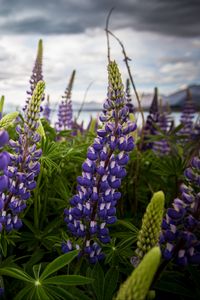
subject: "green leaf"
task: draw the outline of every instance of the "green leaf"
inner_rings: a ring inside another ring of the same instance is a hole
[[[60,256],[53,261],[54,262],[49,263],[41,275],[40,279],[42,280],[46,278],[53,273],[54,273],[68,264],[77,256],[78,252],[79,251],[75,250]]]
[[[25,299],[25,300],[29,299],[26,297],[29,295],[30,291],[34,289],[34,286],[32,285],[28,285],[24,287],[14,298],[14,300],[21,300]]]
[[[56,286],[52,286],[54,287],[45,287],[46,291],[48,291],[48,293],[54,297],[54,300],[56,299],[71,300],[80,300],[77,298],[73,296],[75,295],[73,295],[63,288]]]
[[[3,113],[3,109],[5,97],[3,96],[1,96],[0,105],[0,113],[2,114]]]
[[[0,237],[0,248],[3,255],[5,258],[7,255],[7,247],[8,249],[7,244],[6,236],[3,235],[3,233]]]
[[[104,286],[104,273],[99,263],[96,263],[96,264],[91,273],[92,277],[94,280],[92,284],[92,286],[98,300],[103,300]]]
[[[0,274],[3,275],[9,276],[17,279],[31,283],[33,283],[35,280],[25,272],[21,269],[12,267],[8,267],[4,268],[0,268]]]
[[[48,300],[53,299],[49,297],[47,293],[46,293],[44,288],[41,286],[39,286],[36,288],[36,292],[37,298],[35,299],[40,300]]]
[[[10,113],[4,116],[0,121],[0,128],[6,128],[11,125],[14,120],[16,119],[19,114],[19,112],[12,112],[14,113]]]
[[[79,285],[88,284],[93,282],[93,279],[78,275],[58,275],[60,276],[56,276],[43,280],[43,284],[61,285]]]
[[[115,290],[116,289],[119,275],[119,271],[118,268],[114,267],[111,267],[107,272],[105,277],[104,286],[104,300],[111,300],[113,299],[113,295]]]
[[[45,140],[46,140],[46,136],[43,125],[42,126],[41,120],[38,120],[39,125],[37,129],[37,133]]]
[[[138,231],[139,231],[137,227],[136,227],[130,222],[123,220],[118,220],[116,224],[117,226],[118,224],[123,226],[132,231],[136,233],[138,233]]]

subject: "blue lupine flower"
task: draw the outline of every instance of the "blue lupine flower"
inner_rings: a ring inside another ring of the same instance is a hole
[[[50,106],[49,95],[48,95],[46,104],[44,105],[43,116],[47,121],[49,124],[51,123],[50,118],[51,110]]]
[[[7,176],[5,175],[10,159],[9,154],[5,151],[1,151],[3,152],[0,152],[0,194],[5,191],[8,187],[8,185],[9,181]],[[8,132],[3,129],[1,129],[0,132],[0,150],[7,144],[8,144],[9,138]],[[3,205],[3,201],[0,196],[0,210],[2,206]],[[1,225],[0,227],[0,232],[1,230]]]
[[[117,202],[120,198],[122,194],[118,191],[122,180],[126,173],[125,167],[129,159],[129,152],[133,150],[134,146],[134,141],[131,133],[136,129],[136,124],[129,121],[129,110],[126,104],[121,77],[117,66],[115,62],[111,62],[108,67],[109,80],[108,93],[108,97],[104,104],[104,109],[100,119],[103,124],[102,128],[97,130],[97,136],[94,140],[93,144],[88,148],[87,154],[87,158],[82,166],[82,175],[77,178],[77,193],[70,201],[70,208],[64,210],[66,224],[71,234],[77,238],[82,238],[83,242],[81,246],[81,254],[85,254],[89,259],[93,263],[104,257],[100,244],[109,243],[110,239],[108,225],[116,222],[116,208]],[[69,243],[67,247],[62,247],[64,251],[70,251]]]
[[[74,70],[69,81],[69,83],[65,91],[65,95],[61,98],[65,99],[59,104],[58,111],[58,122],[55,123],[57,131],[65,130],[68,129],[72,129],[73,119],[73,113],[72,108],[71,95],[74,81],[75,75],[75,70]]]
[[[44,91],[44,82],[39,82],[36,87],[31,100],[28,104],[25,112],[24,123],[23,125],[17,124],[16,130],[18,137],[17,141],[12,140],[8,141],[10,146],[14,152],[9,154],[9,159],[5,158],[6,163],[2,163],[5,175],[3,179],[0,179],[0,187],[1,185],[0,194],[0,229],[4,229],[9,233],[13,228],[18,229],[22,226],[22,222],[19,217],[19,215],[26,207],[26,200],[30,198],[30,193],[36,186],[35,178],[39,173],[40,169],[40,165],[38,161],[42,153],[41,149],[36,150],[36,143],[40,140],[40,136],[36,131],[38,124],[39,115],[41,99]],[[8,160],[8,165],[6,169],[5,167]]]
[[[149,138],[150,135],[155,135],[156,133],[156,129],[154,125],[156,124],[157,126],[159,116],[158,97],[158,91],[156,87],[154,91],[154,96],[149,110],[149,114],[147,117],[145,125],[143,130],[144,134],[144,138],[145,144],[141,146],[143,150],[151,149],[153,145],[153,143],[151,142],[147,142]]]
[[[126,94],[127,102],[126,106],[127,105],[129,109],[129,113],[134,113],[135,109],[133,103],[132,104],[132,99],[130,91],[130,81],[128,78],[126,81]]]
[[[162,228],[161,241],[160,241],[163,246],[163,257],[168,260],[173,259],[180,265],[193,264],[200,264],[200,241],[199,237],[200,221],[200,157],[194,157],[191,162],[191,166],[185,170],[185,176],[189,185],[182,184],[180,190],[181,194],[180,198],[176,198],[173,203],[173,207],[169,208],[163,221]]]
[[[30,89],[31,90],[27,91],[28,97],[26,101],[26,104],[23,110],[26,110],[27,106],[28,105],[30,101],[34,91],[38,82],[43,80],[42,68],[43,50],[42,40],[40,39],[38,43],[38,47],[37,54],[34,66],[31,77],[29,83],[30,81]],[[45,98],[44,95],[43,94],[41,100],[42,102]],[[43,109],[41,105],[40,110],[41,112]]]
[[[181,116],[180,121],[180,122],[183,126],[183,127],[179,132],[179,134],[184,135],[187,137],[183,140],[186,141],[191,138],[190,137],[193,130],[193,122],[195,111],[194,103],[193,103],[189,89],[187,89],[186,92],[186,100],[185,100]]]
[[[166,108],[167,107],[160,107],[160,110],[158,114],[156,126],[161,130],[163,134],[167,135],[170,130],[172,126],[172,120],[170,117],[169,113]],[[152,142],[152,148],[155,153],[159,155],[164,155],[169,154],[170,150],[169,144],[165,138]],[[154,134],[155,135],[159,136],[160,134],[160,133],[156,128]]]

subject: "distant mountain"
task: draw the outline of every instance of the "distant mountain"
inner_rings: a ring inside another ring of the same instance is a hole
[[[161,94],[160,97],[163,101],[163,103],[168,103],[172,109],[174,108],[178,109],[182,107],[187,96],[187,89],[183,89],[185,90],[180,90],[168,95]],[[191,97],[197,108],[200,109],[200,85],[190,85],[189,88],[191,95]],[[93,101],[87,102],[84,104],[83,109],[85,111],[97,111],[102,110],[102,105],[104,101],[103,99],[102,102],[97,102]],[[153,93],[145,93],[140,97],[141,99],[141,103],[144,109],[148,109],[151,104],[153,97]],[[74,111],[79,110],[81,103],[74,101],[72,101]],[[133,102],[136,107],[138,106],[133,94]]]
[[[161,94],[160,97],[163,101],[163,103],[167,103],[169,104],[171,108],[181,108],[183,105],[186,99],[187,95],[187,89],[183,89],[185,90],[180,90],[175,92],[171,94],[166,96],[166,95]],[[191,95],[192,100],[197,108],[200,108],[200,85],[192,85],[188,87]],[[142,97],[142,105],[143,107],[148,108],[150,105],[153,98],[153,94],[144,94]]]
[[[187,95],[187,89],[185,89],[176,92],[168,96],[163,96],[163,100],[166,102],[168,102],[171,107],[179,107],[183,106],[184,103],[186,99]],[[193,85],[188,87],[191,95],[191,98],[194,103],[196,107],[200,108],[200,85]]]
[[[180,109],[182,106],[186,98],[187,94],[187,89],[183,89],[185,90],[180,90],[168,95],[161,94],[160,97],[163,101],[163,103],[168,103],[172,109]],[[200,85],[190,85],[189,88],[191,95],[191,97],[197,108],[198,109],[200,109]],[[101,99],[103,100],[100,102],[93,101],[87,102],[84,103],[83,107],[83,111],[101,111],[105,99]],[[151,104],[153,97],[153,93],[143,93],[141,97],[141,102],[142,106],[144,109],[148,109]],[[10,112],[16,110],[21,110],[21,107],[16,107],[13,103],[9,103],[5,100],[5,107],[4,111],[6,112]],[[78,112],[81,106],[81,102],[76,101],[72,99],[73,110]],[[133,94],[133,102],[136,108],[138,106]],[[57,106],[56,108],[55,105],[52,105],[52,110],[57,110]]]
[[[83,110],[86,111],[97,111],[102,110],[103,100],[101,103],[93,101],[89,101],[91,102],[85,102],[83,106]],[[72,99],[73,110],[78,111],[81,107],[81,102],[73,101]]]

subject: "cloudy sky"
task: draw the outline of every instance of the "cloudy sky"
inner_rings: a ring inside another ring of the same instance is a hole
[[[162,93],[170,93],[189,84],[200,83],[200,1],[194,0],[99,0],[0,0],[0,94],[4,94],[8,103],[12,102],[16,105],[23,106],[29,84],[29,79],[35,59],[38,39],[42,38],[44,43],[44,61],[43,72],[46,83],[46,93],[50,94],[50,100],[56,104],[65,89],[72,70],[76,68],[77,74],[74,86],[73,99],[81,101],[88,85],[93,82],[87,97],[87,101],[102,101],[106,96],[107,77],[106,68],[107,62],[106,51],[105,23],[107,14],[111,7],[115,7],[110,20],[110,30],[121,39],[131,60],[130,65],[137,88],[141,92],[151,92],[156,84]],[[111,56],[119,64],[124,80],[128,76],[124,63],[120,45],[111,37]]]

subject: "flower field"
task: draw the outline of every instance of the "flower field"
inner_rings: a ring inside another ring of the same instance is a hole
[[[58,107],[57,120],[53,125],[51,118],[51,102],[45,94],[45,74],[43,75],[43,45],[40,39],[24,107],[20,112],[4,113],[4,96],[0,102],[0,292],[0,299],[27,300],[31,299],[48,300],[58,299],[91,300],[115,300],[175,299],[179,300],[200,299],[200,141],[200,118],[193,119],[198,112],[188,88],[185,93],[185,99],[179,124],[175,126],[170,109],[166,104],[160,102],[157,87],[146,119],[139,102],[139,109],[143,122],[139,125],[135,116],[136,108],[133,104],[132,95],[135,87],[132,79],[122,78],[117,62],[108,58],[107,75],[107,93],[98,119],[92,118],[86,127],[74,116],[72,107],[74,83],[77,71],[73,71]]]

